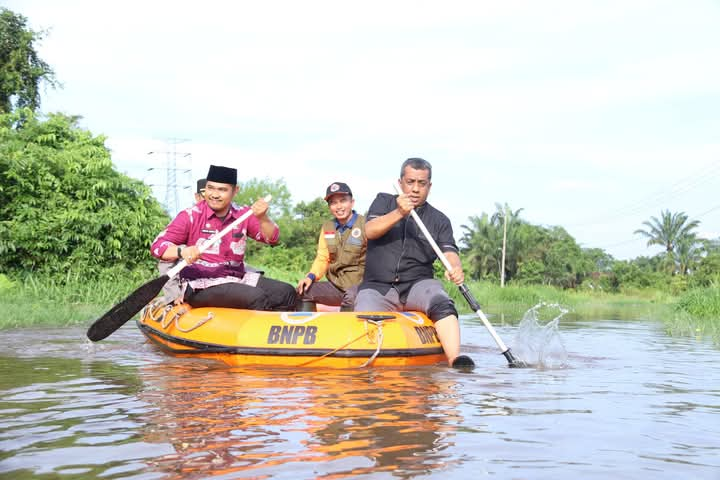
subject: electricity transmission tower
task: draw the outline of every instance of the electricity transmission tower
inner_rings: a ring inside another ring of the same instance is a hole
[[[191,188],[192,156],[190,152],[177,152],[177,145],[189,140],[183,139],[172,138],[166,141],[167,149],[163,151],[150,151],[147,155],[165,154],[165,158],[164,167],[150,167],[147,171],[165,171],[165,183],[152,185],[165,188],[165,192],[163,205],[166,211],[170,216],[174,217],[188,202],[180,203],[179,190],[186,190]],[[178,173],[187,175],[187,181],[178,182]]]

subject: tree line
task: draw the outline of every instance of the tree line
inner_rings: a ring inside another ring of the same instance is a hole
[[[469,223],[463,226],[462,248],[469,277],[479,280],[499,281],[503,274],[507,281],[523,284],[543,284],[566,288],[585,288],[618,291],[624,288],[658,288],[675,290],[717,284],[720,270],[720,240],[702,240],[697,233],[700,222],[689,218],[684,212],[661,211],[660,217],[652,217],[633,233],[647,238],[647,246],[660,245],[665,251],[651,257],[640,257],[630,260],[618,260],[600,248],[581,248],[573,237],[562,227],[533,225],[521,218],[522,209],[513,210],[507,205],[496,204],[496,212],[469,217]],[[504,269],[502,263],[502,244],[506,245]]]

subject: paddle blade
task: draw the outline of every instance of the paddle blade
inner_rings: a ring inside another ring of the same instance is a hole
[[[507,349],[503,354],[508,362],[510,368],[529,368],[530,365],[514,356],[510,350],[511,349]]]
[[[136,290],[124,300],[116,305],[91,325],[87,332],[87,338],[94,342],[104,339],[117,330],[134,316],[160,292],[169,279],[169,275],[164,275],[148,282]]]

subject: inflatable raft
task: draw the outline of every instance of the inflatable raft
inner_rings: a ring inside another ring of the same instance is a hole
[[[432,322],[424,315],[414,312],[273,312],[220,308],[193,308],[188,305],[166,305],[161,302],[153,302],[143,309],[137,322],[139,328],[150,341],[172,355],[201,357],[219,360],[233,366],[253,364],[345,368],[372,366],[393,366],[428,365],[446,361]]]

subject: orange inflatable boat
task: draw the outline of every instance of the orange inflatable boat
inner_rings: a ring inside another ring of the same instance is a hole
[[[446,361],[432,322],[419,312],[273,312],[219,308],[193,308],[188,305],[166,305],[161,302],[153,302],[144,308],[137,323],[139,328],[148,339],[170,354],[216,359],[233,366],[254,364],[346,368],[373,366],[429,365]]]

